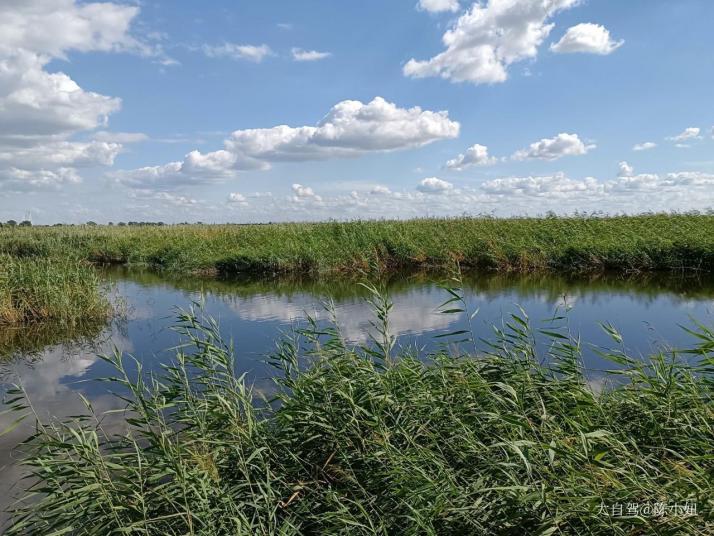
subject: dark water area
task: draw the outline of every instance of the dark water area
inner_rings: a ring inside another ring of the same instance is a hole
[[[166,277],[149,272],[113,268],[104,272],[121,313],[107,325],[85,325],[69,332],[52,326],[0,331],[0,392],[11,383],[20,383],[28,394],[40,418],[74,416],[85,411],[80,394],[90,400],[97,414],[123,405],[107,391],[107,384],[90,380],[113,374],[112,368],[96,356],[118,351],[135,356],[146,370],[157,370],[174,355],[170,349],[181,341],[171,326],[175,323],[177,310],[202,301],[206,312],[218,320],[225,337],[234,341],[238,366],[259,390],[270,390],[272,370],[265,360],[282,334],[304,325],[307,314],[324,323],[330,318],[322,303],[329,297],[333,302],[336,319],[344,337],[354,344],[367,344],[373,318],[366,290],[355,281],[273,280],[233,280],[229,281]],[[659,349],[694,346],[695,341],[679,325],[692,326],[692,318],[708,325],[714,324],[714,278],[708,275],[667,274],[642,277],[600,276],[588,279],[573,279],[545,276],[464,275],[463,288],[470,314],[479,309],[471,322],[475,337],[493,338],[493,324],[500,325],[521,307],[528,315],[535,328],[549,328],[566,322],[572,334],[579,334],[585,348],[585,364],[596,379],[599,370],[613,366],[603,361],[589,345],[611,347],[615,344],[598,324],[608,322],[618,329],[630,354],[645,356]],[[384,283],[394,304],[391,316],[391,333],[397,337],[397,347],[424,356],[444,346],[445,339],[436,336],[468,328],[467,314],[439,314],[439,306],[450,296],[437,284],[443,277],[421,274],[399,275]],[[20,470],[16,462],[19,455],[14,448],[31,431],[31,421],[0,437],[0,509],[8,508]],[[14,416],[0,414],[0,432],[14,420]],[[120,419],[108,417],[104,426],[120,430]],[[567,320],[551,320],[567,311]]]

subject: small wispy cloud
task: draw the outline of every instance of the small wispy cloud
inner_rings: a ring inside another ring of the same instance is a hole
[[[224,43],[221,45],[204,45],[200,48],[207,57],[216,58],[224,57],[236,60],[246,60],[258,63],[262,62],[267,57],[273,55],[273,52],[269,46],[264,44],[260,45],[243,45],[232,43]]]
[[[688,127],[678,135],[667,138],[668,140],[678,142],[683,142],[689,140],[697,139],[701,139],[701,129],[698,127]]]
[[[305,50],[301,48],[292,48],[291,53],[294,60],[300,62],[307,62],[323,60],[332,56],[331,52],[325,52],[313,50]]]
[[[148,135],[138,132],[121,132],[99,131],[93,135],[93,139],[102,142],[128,144],[141,142],[149,140]]]
[[[425,11],[432,13],[451,12],[455,12],[459,10],[459,4],[458,0],[419,0],[417,7],[418,10]]]
[[[658,146],[657,145],[657,144],[653,142],[642,142],[644,143],[635,144],[632,149],[634,151],[643,151],[652,149]]]

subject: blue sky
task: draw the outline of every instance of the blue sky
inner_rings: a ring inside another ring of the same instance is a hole
[[[714,85],[714,4],[705,0],[599,0],[404,0],[347,2],[331,0],[170,2],[160,1],[87,3],[74,0],[5,0],[0,7],[0,220],[21,219],[30,211],[34,223],[140,220],[230,222],[396,217],[490,213],[500,215],[583,211],[626,212],[714,208],[714,110],[711,89]]]

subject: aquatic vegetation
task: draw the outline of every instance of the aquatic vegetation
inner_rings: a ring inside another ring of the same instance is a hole
[[[537,349],[527,315],[513,315],[482,354],[474,355],[470,330],[456,330],[447,339],[463,350],[427,356],[397,355],[388,329],[391,302],[369,287],[375,314],[371,344],[348,347],[336,327],[313,324],[281,341],[271,361],[277,368],[275,391],[267,401],[236,374],[232,346],[221,339],[216,322],[192,310],[181,313],[176,328],[186,341],[160,376],[143,374],[140,361],[119,354],[104,358],[115,367],[114,389],[126,402],[126,433],[111,435],[88,403],[88,417],[39,424],[36,434],[21,447],[31,473],[26,497],[20,502],[7,534],[158,534],[250,535],[265,534],[704,534],[714,523],[714,461],[710,453],[714,438],[714,332],[701,325],[691,332],[699,344],[688,352],[665,351],[640,361],[619,350],[601,352],[614,366],[594,383],[581,366],[581,344],[562,327],[543,332],[552,342],[544,352]],[[21,416],[33,414],[21,391],[10,391],[9,409]],[[464,311],[458,289],[447,289],[451,297],[442,312]],[[650,507],[649,514],[627,515],[629,506]],[[605,326],[617,347],[624,347],[616,329]]]
[[[99,263],[142,265],[177,273],[199,273],[225,275],[248,273],[270,274],[274,273],[357,274],[366,271],[390,272],[402,269],[451,267],[457,261],[461,266],[501,272],[599,272],[611,270],[629,272],[714,269],[714,216],[689,214],[658,214],[654,215],[610,217],[517,218],[498,219],[491,217],[277,224],[261,225],[79,226],[0,228],[0,252],[22,257],[67,256]]]
[[[65,326],[106,320],[111,312],[111,308],[96,270],[86,261],[61,258],[51,258],[32,256],[13,257],[7,254],[0,254],[0,325],[9,326],[16,326],[48,321]]]

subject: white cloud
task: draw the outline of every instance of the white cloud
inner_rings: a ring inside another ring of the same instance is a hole
[[[417,9],[433,13],[446,12],[456,12],[460,8],[458,0],[418,0]]]
[[[0,4],[0,181],[7,182],[8,187],[44,187],[79,182],[75,166],[111,165],[121,148],[117,140],[99,139],[92,142],[71,142],[73,134],[106,126],[109,115],[121,108],[119,99],[84,90],[69,76],[60,70],[50,73],[45,68],[53,59],[66,59],[69,52],[109,52],[122,51],[158,56],[158,49],[143,43],[131,35],[130,27],[139,11],[138,7],[109,2],[99,3],[80,3],[73,0],[6,0]]]
[[[582,23],[568,29],[564,36],[556,43],[552,44],[550,49],[557,53],[589,53],[603,55],[607,55],[613,52],[624,44],[624,40],[615,41],[611,38],[610,33],[604,26],[591,23]]]
[[[459,124],[449,119],[447,112],[424,111],[418,107],[406,109],[398,107],[380,97],[376,98],[367,104],[358,101],[344,101],[334,106],[316,127],[296,127],[279,126],[269,129],[259,129],[236,131],[226,143],[232,150],[247,157],[266,161],[277,160],[309,160],[319,158],[353,156],[372,151],[389,151],[425,145],[437,140],[458,137]]]
[[[561,173],[550,176],[502,178],[484,182],[481,187],[485,193],[494,196],[502,202],[507,198],[513,207],[521,206],[525,212],[532,213],[554,210],[563,213],[579,210],[591,210],[593,206],[608,212],[640,213],[645,211],[702,210],[714,207],[714,175],[687,171],[664,174],[633,174],[602,181],[589,177],[582,179],[572,179]],[[537,198],[539,203],[532,203]]]
[[[462,170],[471,166],[484,166],[496,164],[497,158],[489,156],[487,147],[479,144],[476,144],[467,149],[465,153],[459,155],[454,159],[447,161],[446,168],[456,170]]]
[[[30,170],[61,167],[85,167],[97,165],[111,166],[122,147],[120,144],[95,141],[89,142],[49,141],[41,145],[34,145],[6,148],[0,147],[0,170],[7,166],[15,166]]]
[[[3,189],[11,191],[53,190],[58,189],[65,185],[72,184],[77,184],[81,182],[81,178],[74,168],[61,167],[52,170],[44,169],[30,170],[11,167],[6,169],[0,169],[0,183]]]
[[[714,174],[681,171],[667,174],[643,173],[627,177],[614,177],[615,173],[608,179],[602,180],[591,177],[577,178],[561,173],[543,176],[503,177],[467,186],[443,185],[435,181],[428,181],[421,187],[399,190],[391,184],[377,189],[372,183],[364,182],[361,186],[345,182],[344,188],[333,193],[320,195],[302,183],[288,193],[270,195],[265,192],[246,194],[247,203],[222,203],[211,205],[199,201],[194,204],[173,204],[166,199],[157,206],[148,202],[155,191],[147,188],[141,196],[147,203],[132,202],[128,209],[141,218],[149,217],[166,221],[205,220],[208,212],[212,221],[254,222],[259,221],[311,221],[329,219],[405,218],[487,214],[502,216],[543,214],[550,210],[563,214],[579,211],[600,211],[612,214],[680,210],[706,210],[714,207]],[[86,212],[79,221],[102,218],[96,211],[91,216]],[[112,215],[114,220],[128,217]]]
[[[393,217],[397,218],[491,213],[497,215],[542,214],[550,210],[563,214],[577,211],[603,211],[609,213],[636,213],[648,211],[706,209],[714,206],[714,175],[694,172],[681,172],[666,174],[635,174],[631,176],[599,180],[593,177],[573,178],[561,173],[543,176],[504,177],[491,180],[472,186],[458,187],[435,177],[423,180],[415,190],[395,190],[383,185],[321,197],[318,202],[311,197],[315,194],[301,185],[288,197],[278,197],[255,202],[241,210],[240,217],[248,221],[261,218],[275,220],[274,214],[279,211],[282,220],[310,220],[332,218],[343,219]]]
[[[426,61],[409,60],[403,70],[406,76],[418,78],[439,76],[454,82],[470,82],[476,84],[504,82],[508,76],[508,68],[511,64],[537,56],[538,49],[553,28],[553,24],[548,22],[556,13],[574,6],[580,0],[489,0],[488,3],[475,2],[441,38],[446,50]]]
[[[199,204],[199,201],[185,196],[177,195],[167,192],[156,192],[154,198],[168,203],[175,206],[184,207],[191,207]]]
[[[22,49],[47,57],[65,58],[65,53],[71,50],[83,52],[98,51],[105,52],[127,50],[145,52],[147,47],[129,34],[129,29],[132,22],[138,14],[139,7],[108,2],[100,3],[80,3],[73,0],[4,0],[0,5],[0,44],[10,49]]]
[[[688,140],[701,139],[701,129],[698,127],[689,127],[679,134],[675,136],[670,137],[666,138],[671,141],[682,142]]]
[[[451,183],[435,177],[426,178],[421,181],[416,189],[423,193],[443,193],[449,191],[453,189],[453,184]]]
[[[597,193],[603,191],[603,186],[595,179],[591,177],[581,180],[570,179],[565,174],[559,173],[551,176],[538,176],[501,178],[488,181],[482,184],[482,188],[486,193],[504,196],[547,197],[567,197],[574,194]]]
[[[372,102],[365,104],[358,101],[344,101],[335,105],[316,126],[291,127],[283,125],[265,129],[236,130],[224,143],[224,149],[209,153],[191,152],[182,161],[118,173],[119,180],[137,186],[153,184],[159,186],[197,183],[234,176],[238,170],[267,169],[273,162],[300,161],[355,157],[374,152],[385,152],[419,147],[441,139],[455,138],[459,134],[460,124],[449,119],[447,112],[425,111],[418,107],[406,109],[398,107],[377,96]]]
[[[119,109],[121,100],[82,90],[69,76],[61,72],[49,73],[44,69],[51,57],[41,56],[34,52],[20,49],[9,49],[1,45],[3,36],[0,36],[0,141],[14,141],[49,136],[67,136],[79,131],[92,129],[106,124],[108,116]]]
[[[161,191],[157,192],[150,189],[137,189],[129,192],[129,197],[133,199],[152,200],[175,207],[189,208],[196,207],[202,203],[197,200],[186,196],[179,195],[169,192]]]
[[[308,62],[317,61],[331,57],[333,55],[329,52],[322,52],[314,50],[304,50],[300,48],[292,48],[291,53],[294,60],[300,62]]]
[[[323,199],[313,191],[312,188],[296,183],[292,185],[292,189],[295,195],[295,198],[299,200],[307,199],[311,199],[319,202]]]
[[[246,60],[258,63],[262,62],[266,57],[272,55],[273,53],[269,46],[264,44],[260,45],[243,45],[232,43],[224,43],[221,45],[203,45],[202,49],[205,55],[212,58],[217,58],[224,57],[236,60]]]
[[[653,142],[645,142],[634,145],[632,149],[634,151],[643,151],[653,149],[657,147],[657,144]]]
[[[544,138],[537,142],[532,143],[528,148],[517,151],[513,156],[513,159],[520,160],[537,159],[551,161],[556,160],[565,156],[583,155],[596,147],[593,143],[586,145],[577,134],[561,133],[553,138]]]
[[[229,203],[243,204],[247,202],[247,200],[245,196],[237,192],[234,192],[229,194],[228,199]]]
[[[388,187],[380,185],[377,185],[371,189],[370,194],[375,195],[389,195],[392,193],[390,189]]]
[[[634,177],[634,169],[629,163],[625,161],[621,161],[618,165],[618,177]]]

